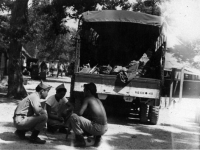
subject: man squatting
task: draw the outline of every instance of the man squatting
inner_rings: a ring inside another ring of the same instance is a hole
[[[75,113],[71,115],[70,120],[72,129],[75,134],[75,140],[76,138],[75,145],[76,146],[86,146],[86,144],[84,138],[84,134],[87,133],[88,133],[94,136],[95,140],[95,142],[94,146],[98,146],[101,140],[101,136],[108,130],[107,122],[107,118],[105,110],[101,101],[98,99],[96,86],[94,83],[90,83],[88,84],[84,84],[84,97],[80,111],[76,114]],[[91,119],[88,119],[82,116],[86,110],[86,108],[90,115],[91,116],[87,117]]]
[[[46,142],[45,140],[41,140],[38,136],[41,130],[43,130],[46,125],[48,117],[47,114],[46,110],[44,110],[41,104],[42,101],[39,99],[45,99],[48,95],[49,90],[52,87],[42,82],[36,87],[36,92],[33,93],[29,95],[21,101],[19,103],[16,109],[15,108],[13,119],[14,125],[16,128],[15,134],[21,139],[27,139],[25,135],[27,131],[32,131],[32,133],[29,139],[30,142],[32,143],[41,144],[45,144]]]

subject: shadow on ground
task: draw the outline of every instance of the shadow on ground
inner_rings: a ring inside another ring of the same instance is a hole
[[[14,104],[18,104],[19,101],[21,101],[13,98],[7,98],[7,93],[3,92],[1,93],[0,94],[0,104],[3,103],[9,104],[9,103],[13,105]]]
[[[113,133],[109,133],[104,136],[104,141],[101,145],[106,145],[110,147],[110,149],[125,149],[123,148],[130,149],[198,149],[199,141],[199,134],[195,134],[188,129],[180,127],[183,125],[177,126],[168,126],[174,129],[169,131],[163,128],[162,127],[159,129],[152,125],[140,125],[131,121],[126,123],[127,119],[119,118],[122,122],[123,126],[129,126],[129,131],[122,130],[119,132]],[[0,123],[1,128],[7,128],[7,131],[0,133],[0,143],[1,149],[13,149],[11,148],[21,149],[23,145],[23,149],[56,149],[62,145],[65,150],[65,148],[72,147],[73,143],[72,144],[73,135],[67,140],[65,139],[65,135],[59,133],[53,134],[47,133],[47,137],[43,132],[39,136],[47,141],[47,144],[44,145],[30,144],[29,141],[22,141],[17,138],[14,133],[14,125],[10,122]],[[118,119],[112,118],[112,125],[109,121],[109,127],[118,126]],[[28,132],[29,137],[32,132]]]
[[[184,124],[174,124],[170,122],[165,123],[157,125],[144,125],[139,123],[139,117],[137,113],[133,113],[123,116],[113,115],[108,117],[108,122],[109,128],[107,133],[103,137],[102,150],[117,149],[199,149],[200,132],[200,127],[195,124],[191,119],[185,122],[188,126]],[[0,119],[0,149],[75,149],[72,142],[73,138],[73,133],[68,140],[65,139],[65,135],[59,133],[53,134],[47,133],[47,135],[42,132],[40,135],[41,138],[47,140],[47,144],[44,145],[30,144],[29,141],[22,141],[17,138],[14,133],[15,129],[12,122],[11,117],[15,107],[11,107],[10,105],[16,105],[18,101],[14,99],[6,100],[5,93],[0,95],[0,104],[6,104],[1,106],[7,110],[8,114],[7,115],[11,119],[5,122]],[[2,118],[4,114],[0,114],[0,118]],[[32,134],[29,131],[27,135]],[[1,111],[5,113],[5,109]],[[94,149],[93,147],[89,149]]]
[[[127,150],[128,149],[180,149],[199,149],[200,142],[200,132],[200,127],[191,120],[187,120],[186,125],[191,124],[191,126],[185,126],[185,124],[165,124],[153,125],[147,124],[149,125],[140,124],[139,119],[137,115],[136,116],[126,117],[122,117],[112,116],[112,118],[108,118],[108,123],[114,125],[114,124],[118,124],[124,126],[129,126],[130,130],[131,131],[125,131],[119,127],[118,126],[118,130],[122,130],[117,134],[113,134],[107,141],[108,145],[113,145],[116,147],[113,149],[124,149],[125,146]],[[135,130],[132,134],[131,133],[132,130]]]

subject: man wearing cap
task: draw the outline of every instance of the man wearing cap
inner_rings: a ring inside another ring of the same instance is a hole
[[[41,144],[45,144],[46,142],[45,140],[41,140],[38,136],[40,132],[46,125],[48,117],[47,114],[46,110],[43,109],[41,103],[42,101],[39,99],[44,99],[46,98],[51,87],[52,86],[50,86],[46,84],[41,81],[41,82],[36,88],[36,92],[33,93],[29,95],[21,101],[19,103],[17,107],[14,112],[13,121],[16,128],[15,134],[21,139],[28,139],[25,137],[25,133],[28,131],[32,131],[32,133],[29,139],[30,142],[32,143]]]
[[[49,131],[53,133],[59,129],[59,132],[63,133],[67,133],[67,129],[65,128],[69,128],[69,124],[68,120],[72,113],[73,108],[72,106],[65,96],[67,91],[63,83],[56,88],[56,94],[49,97],[46,102],[46,109],[48,114],[47,129]]]
[[[76,140],[75,146],[86,146],[86,144],[83,135],[86,133],[88,133],[94,136],[95,140],[95,145],[93,146],[98,146],[100,142],[102,134],[103,135],[108,130],[107,123],[107,118],[105,110],[103,105],[101,101],[98,99],[96,86],[94,83],[90,83],[88,84],[84,84],[84,97],[80,111],[76,114],[75,113],[71,115],[70,120],[71,125],[73,130],[75,134]],[[91,118],[89,119],[88,119],[82,116],[86,110],[90,112],[90,116],[87,118]]]

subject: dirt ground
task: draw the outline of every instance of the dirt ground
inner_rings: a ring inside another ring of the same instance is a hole
[[[164,107],[167,105],[163,99],[162,106],[160,112],[160,117],[158,125],[146,125],[140,124],[136,114],[131,114],[127,117],[123,117],[113,116],[108,118],[108,126],[109,130],[103,137],[102,144],[97,148],[91,147],[81,148],[84,149],[115,150],[118,149],[200,149],[199,143],[200,139],[200,127],[195,121],[195,114],[196,110],[200,104],[200,99],[188,99],[184,98],[182,101],[173,106],[169,107],[170,108]],[[65,139],[65,135],[60,133],[51,134],[47,132],[46,135],[43,131],[40,135],[40,137],[48,142],[44,145],[32,144],[27,141],[22,141],[17,138],[14,134],[15,129],[13,125],[12,118],[14,110],[16,107],[19,100],[13,99],[6,99],[4,91],[0,95],[0,150],[9,149],[44,149],[69,150],[82,149],[73,147],[73,143],[74,135],[73,133],[70,135],[68,140]],[[69,92],[70,86],[69,87],[70,78],[64,77],[57,78],[48,78],[47,82],[54,87],[50,91],[49,95],[55,94],[55,87],[64,82]],[[35,88],[39,81],[33,81],[29,79],[28,84],[24,86],[29,93],[33,92]],[[66,96],[70,94],[69,93],[68,92]],[[26,134],[30,136],[30,133]]]

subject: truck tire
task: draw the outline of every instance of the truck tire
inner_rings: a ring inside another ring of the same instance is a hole
[[[145,104],[141,104],[140,107],[140,122],[143,123],[147,123],[148,119],[148,116],[149,106]]]
[[[158,121],[159,115],[159,110],[160,112],[159,106],[150,106],[149,111],[149,116],[150,122],[152,125],[156,125]]]

